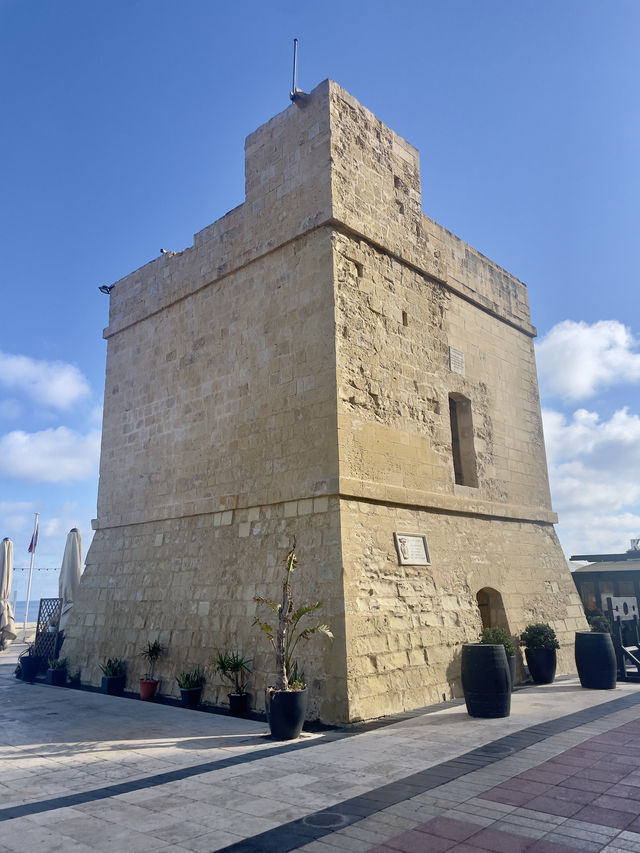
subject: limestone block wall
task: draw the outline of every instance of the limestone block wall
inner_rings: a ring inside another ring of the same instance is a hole
[[[345,592],[347,666],[350,720],[368,719],[399,711],[421,707],[461,695],[460,660],[462,643],[477,641],[482,627],[475,593],[487,586],[502,592],[507,630],[517,636],[529,622],[550,621],[561,642],[558,672],[573,672],[573,631],[584,628],[584,616],[552,527],[533,523],[450,514],[367,501],[344,500],[341,507]],[[427,535],[431,566],[399,566],[391,546],[394,531],[420,531]]]
[[[161,693],[179,696],[175,675],[200,664],[208,676],[204,700],[226,705],[229,688],[215,673],[212,662],[220,649],[238,649],[252,659],[254,672],[249,687],[255,706],[263,708],[263,690],[274,678],[274,656],[263,633],[252,624],[256,615],[266,622],[273,616],[268,608],[257,605],[253,596],[279,598],[283,574],[283,563],[293,535],[297,536],[299,565],[292,581],[297,604],[322,600],[323,606],[319,616],[333,629],[334,641],[321,636],[300,647],[300,662],[310,683],[311,717],[346,721],[344,610],[342,593],[338,501],[324,497],[125,526],[96,532],[65,643],[65,653],[81,671],[83,682],[100,683],[99,663],[107,657],[121,657],[128,661],[127,689],[137,690],[137,680],[146,668],[138,653],[148,640],[159,639],[169,650],[158,662],[155,673],[161,680]]]
[[[553,520],[548,483],[532,338],[491,313],[482,311],[433,280],[363,242],[341,236],[336,238],[338,414],[341,487],[364,490],[369,497],[384,496],[375,488],[366,492],[366,483],[383,483],[388,499],[453,508],[448,496],[454,497],[456,507],[502,515]],[[477,489],[454,484],[448,399],[451,393],[460,393],[471,401],[478,475]],[[464,353],[464,375],[450,368],[450,346]]]
[[[319,232],[259,261],[117,333],[109,338],[98,512],[100,526],[138,522],[269,503],[309,495],[335,493],[336,484],[334,315],[329,234]]]

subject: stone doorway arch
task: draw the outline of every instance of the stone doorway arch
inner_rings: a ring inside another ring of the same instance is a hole
[[[490,587],[484,587],[476,592],[476,598],[481,617],[483,629],[489,627],[500,627],[509,631],[508,623],[502,599],[501,592]]]

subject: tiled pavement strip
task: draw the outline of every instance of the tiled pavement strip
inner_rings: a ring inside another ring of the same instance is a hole
[[[305,851],[309,853],[418,851],[564,853],[577,850],[640,851],[640,686],[620,684],[615,691],[585,691],[572,679],[560,679],[554,685],[516,690],[509,719],[473,721],[459,703],[399,717],[385,726],[309,734],[295,743],[279,744],[269,740],[265,723],[17,681],[13,676],[17,646],[0,656],[0,852],[29,853],[43,848],[72,853],[94,850],[123,851]]]

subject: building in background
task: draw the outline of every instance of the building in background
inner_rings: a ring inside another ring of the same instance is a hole
[[[528,300],[525,285],[423,214],[418,152],[334,83],[326,81],[246,138],[246,201],[198,234],[185,252],[165,254],[117,283],[111,294],[98,516],[85,572],[67,628],[64,653],[86,678],[97,682],[103,657],[127,657],[131,679],[143,668],[138,649],[156,636],[169,648],[157,667],[169,692],[177,671],[210,661],[216,649],[236,648],[254,659],[252,686],[258,707],[272,673],[272,655],[254,623],[257,596],[277,597],[287,550],[295,535],[299,562],[293,585],[299,601],[323,600],[322,615],[336,638],[299,649],[311,693],[310,714],[329,722],[361,721],[459,696],[461,644],[477,639],[483,625],[501,625],[516,635],[530,622],[549,621],[562,642],[559,671],[573,669],[573,632],[587,624],[553,527]],[[220,701],[227,692],[210,677],[206,698]]]

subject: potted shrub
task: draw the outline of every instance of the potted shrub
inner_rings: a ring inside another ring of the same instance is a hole
[[[126,664],[125,660],[117,658],[108,658],[99,665],[103,674],[101,684],[101,689],[104,694],[120,696],[123,694],[126,680]]]
[[[321,607],[320,602],[299,607],[294,610],[294,602],[291,590],[291,576],[297,565],[295,550],[295,538],[285,561],[285,574],[282,586],[282,596],[280,602],[260,597],[254,599],[259,603],[268,605],[278,617],[275,629],[271,624],[260,621],[257,617],[254,621],[267,636],[275,652],[276,683],[265,690],[265,704],[272,736],[277,740],[290,740],[298,737],[302,729],[306,712],[307,692],[305,682],[295,676],[293,656],[300,639],[307,640],[312,634],[321,633],[333,639],[331,629],[326,624],[320,623],[303,629],[300,624],[301,620]]]
[[[203,687],[206,681],[205,672],[198,666],[191,670],[181,672],[176,678],[181,694],[181,700],[183,707],[195,708],[200,703],[202,694]]]
[[[149,701],[154,698],[159,682],[154,676],[154,670],[155,664],[161,655],[166,652],[166,647],[162,646],[158,640],[151,642],[150,640],[145,647],[140,651],[140,656],[144,658],[149,664],[149,671],[141,677],[139,682],[140,688],[140,698],[145,701]]]
[[[42,660],[41,656],[37,655],[35,651],[35,645],[32,644],[19,655],[18,661],[19,675],[24,681],[33,681],[36,677],[42,665]]]
[[[46,675],[46,683],[57,686],[65,686],[67,679],[67,663],[66,659],[50,659]]]
[[[480,640],[481,644],[500,644],[504,646],[510,673],[512,688],[515,683],[516,667],[516,648],[513,642],[513,639],[504,628],[498,627],[488,627],[483,629]]]
[[[232,684],[233,688],[232,692],[228,694],[229,702],[229,714],[235,716],[242,716],[247,713],[249,695],[246,691],[250,669],[250,661],[246,659],[237,651],[225,651],[219,653],[216,662],[216,670],[221,676]]]
[[[554,682],[557,660],[556,650],[560,647],[555,632],[548,623],[532,623],[527,626],[520,636],[520,644],[525,647],[525,655],[532,680],[537,684],[546,684]]]

